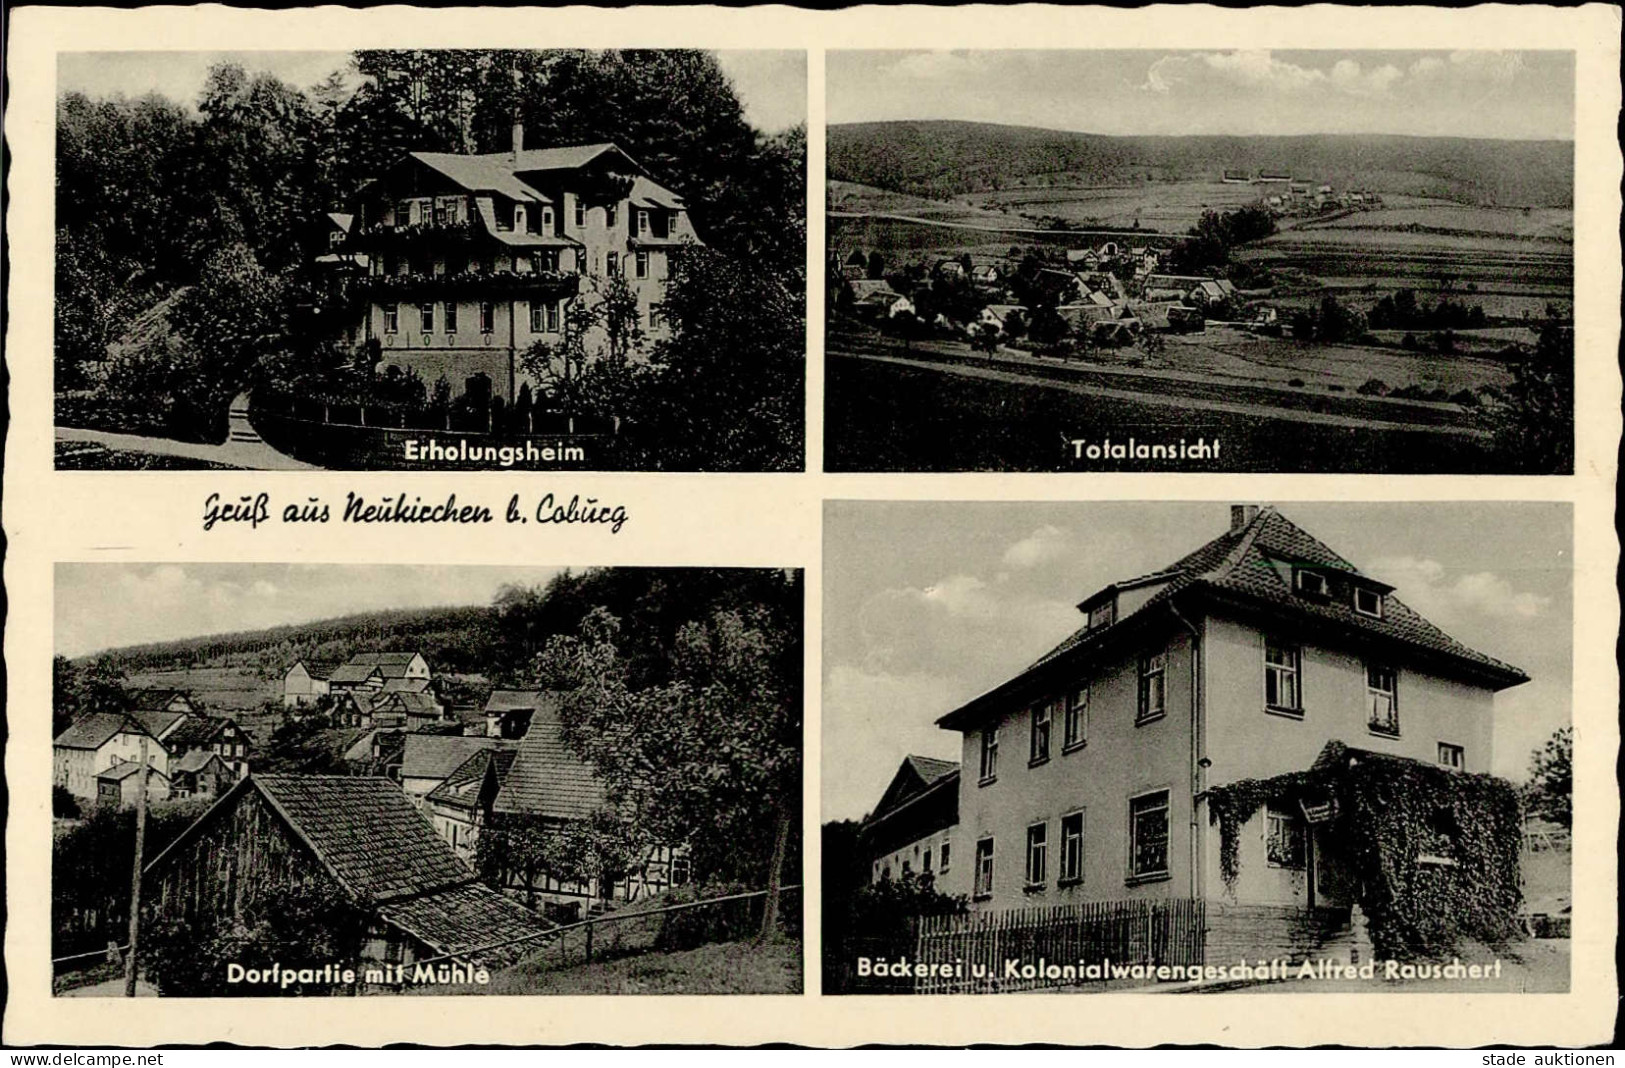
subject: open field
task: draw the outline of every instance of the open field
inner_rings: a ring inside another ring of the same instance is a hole
[[[1125,229],[1136,228],[1182,234],[1196,224],[1204,211],[1229,211],[1258,202],[1260,194],[1257,186],[1201,180],[1187,181],[1143,182],[1116,186],[1090,185],[1080,177],[1068,183],[1038,188],[1010,188],[970,197],[973,203],[991,210],[1005,209],[1018,214],[1056,217],[1080,228],[1097,227]]]
[[[1224,447],[1219,461],[1106,460],[1087,463],[1091,470],[1201,470],[1307,472],[1461,473],[1481,471],[1493,463],[1486,441],[1472,430],[1473,416],[1452,404],[1406,403],[1330,391],[1337,368],[1327,366],[1319,389],[1278,384],[1284,369],[1259,363],[1253,384],[1239,378],[1146,369],[1139,380],[1124,373],[1094,373],[1051,360],[1046,370],[974,357],[960,344],[965,356],[947,358],[917,347],[907,354],[869,340],[832,337],[826,372],[826,468],[833,471],[1077,470],[1080,466],[1065,443],[1074,438],[1155,443],[1220,439]],[[1217,349],[1205,359],[1242,359]]]
[[[244,713],[258,712],[267,699],[280,698],[281,690],[280,680],[265,680],[253,668],[208,667],[132,673],[128,681],[130,687],[188,690],[208,711],[237,717]]]

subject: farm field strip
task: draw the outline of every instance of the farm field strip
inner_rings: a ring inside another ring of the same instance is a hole
[[[1369,430],[1421,431],[1477,438],[1488,437],[1484,430],[1451,424],[1460,418],[1460,410],[1448,405],[1411,405],[1406,413],[1418,421],[1404,422],[1348,413],[1354,409],[1376,407],[1364,402],[1386,398],[1341,398],[1287,391],[1264,386],[1205,381],[1198,376],[1153,379],[1155,390],[1125,388],[1134,381],[1130,376],[1031,363],[916,353],[912,357],[830,348],[829,355],[940,371],[975,378],[1054,388],[1096,397],[1156,405]],[[1299,401],[1288,406],[1281,401]]]

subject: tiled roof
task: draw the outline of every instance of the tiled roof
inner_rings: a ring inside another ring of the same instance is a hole
[[[430,680],[420,677],[410,678],[401,676],[397,677],[387,678],[382,692],[387,694],[397,692],[425,693],[431,685]]]
[[[263,775],[250,778],[331,873],[352,895],[378,903],[447,889],[473,879],[473,875],[397,785],[384,778],[322,775]]]
[[[177,698],[185,700],[190,704],[190,695],[183,691],[170,688],[136,688],[125,691],[132,708],[141,710],[162,709]]]
[[[188,752],[176,762],[172,769],[175,773],[194,773],[200,770],[212,761],[220,761],[219,756],[212,751],[200,749],[195,749]]]
[[[188,719],[188,714],[183,712],[174,712],[157,709],[146,709],[131,712],[130,716],[140,722],[145,729],[156,738],[163,739],[171,729],[178,729],[184,720]]]
[[[511,164],[513,170],[518,172],[543,171],[580,168],[605,153],[613,151],[625,155],[614,143],[606,142],[538,149],[525,149],[519,152],[516,160],[513,153],[498,153],[493,155]]]
[[[426,795],[427,800],[448,804],[463,808],[473,808],[478,800],[479,788],[486,776],[488,769],[494,767],[499,790],[517,755],[513,748],[486,748],[477,751],[449,774],[443,782]]]
[[[1265,507],[1246,525],[1215,538],[1164,570],[1175,577],[1133,615],[1137,615],[1191,587],[1203,586],[1333,622],[1446,655],[1520,680],[1527,679],[1521,670],[1463,645],[1416,613],[1391,593],[1385,596],[1380,620],[1355,612],[1350,604],[1312,600],[1296,595],[1271,560],[1360,574],[1359,568],[1270,507]],[[1034,667],[1113,629],[1109,626],[1095,632],[1085,626],[1035,663]]]
[[[475,192],[497,192],[513,200],[530,203],[552,203],[551,198],[524,182],[515,174],[514,162],[509,154],[468,155],[447,153],[413,152],[411,157],[443,175],[465,189]]]
[[[199,715],[189,716],[165,741],[174,750],[191,749],[207,745],[213,741],[230,721],[226,719]]]
[[[443,780],[478,750],[496,748],[500,739],[481,736],[470,737],[412,733],[405,736],[405,748],[402,763],[402,778],[425,778]]]
[[[435,697],[430,692],[386,691],[374,700],[373,707],[375,715],[382,711],[396,710],[415,716],[437,716],[441,714],[441,707]]]
[[[945,775],[958,771],[960,766],[958,762],[912,754],[905,758],[921,777],[928,784]]]
[[[122,730],[129,729],[133,734],[138,732],[138,723],[126,727],[127,719],[125,715],[113,713],[96,713],[78,720],[54,739],[54,746],[64,748],[87,749],[98,749]]]
[[[556,695],[545,691],[496,689],[491,692],[484,707],[485,712],[494,713],[543,709],[552,709],[556,707]]]
[[[1200,590],[1272,608],[1300,619],[1318,620],[1396,642],[1470,666],[1509,686],[1528,680],[1524,671],[1456,641],[1389,592],[1383,598],[1381,619],[1355,612],[1351,603],[1302,597],[1290,587],[1290,564],[1362,575],[1357,567],[1270,507],[1263,507],[1247,524],[1218,536],[1156,574],[1169,574],[1169,580],[1138,609],[1101,628],[1082,627],[1032,664],[1022,676],[1071,651],[1121,633],[1121,627],[1187,591]],[[947,726],[992,694],[982,696],[937,721]]]
[[[537,709],[528,732],[518,745],[518,754],[494,805],[497,812],[534,814],[561,819],[587,819],[604,806],[606,797],[603,787],[588,764],[568,748],[564,741],[558,713],[552,709]]]
[[[333,671],[329,678],[331,683],[350,684],[363,683],[376,674],[382,675],[380,669],[372,665],[363,665],[345,664]]]
[[[346,663],[345,667],[376,667],[385,679],[402,678],[418,654],[411,652],[375,652],[355,654]]]
[[[140,761],[125,761],[112,766],[98,774],[97,778],[110,781],[121,781],[134,775],[141,766]],[[155,767],[151,767],[151,773],[167,781],[168,776]]]
[[[378,910],[381,918],[428,945],[438,954],[459,954],[508,939],[541,934],[555,926],[490,888],[478,883],[469,883],[447,890],[386,904]],[[532,951],[544,943],[540,938],[517,946],[475,954],[468,959],[495,966]]]

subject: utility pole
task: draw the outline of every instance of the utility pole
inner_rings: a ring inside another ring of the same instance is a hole
[[[146,821],[149,766],[148,736],[143,732],[140,742],[140,768],[138,772],[138,792],[133,870],[129,925],[129,945],[125,965],[125,997],[136,997],[141,900],[141,892],[145,825]]]

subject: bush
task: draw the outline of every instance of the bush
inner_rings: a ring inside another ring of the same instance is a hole
[[[1379,378],[1370,378],[1360,385],[1356,391],[1359,395],[1372,396],[1386,396],[1389,392],[1389,386]]]
[[[759,932],[764,898],[747,898],[665,914],[654,945],[657,950],[687,950],[711,943],[740,941],[752,938]],[[740,883],[721,883],[700,887],[688,886],[675,888],[666,895],[665,905],[681,905],[709,898],[747,892],[753,888]]]
[[[81,817],[81,809],[78,799],[63,785],[54,785],[52,795],[53,817],[75,819]]]

